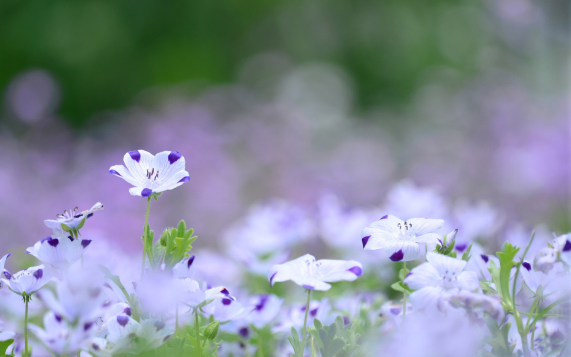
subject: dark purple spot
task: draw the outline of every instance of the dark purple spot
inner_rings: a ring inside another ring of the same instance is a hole
[[[81,244],[83,248],[87,248],[87,246],[89,246],[92,241],[93,240],[85,240],[85,239],[81,241]]]
[[[362,238],[362,243],[364,249],[366,245],[371,236],[369,235],[370,236],[366,236]]]
[[[243,342],[239,342],[239,347],[243,349],[245,349],[246,346],[245,345]]]
[[[84,331],[88,331],[93,325],[93,322],[88,322],[84,324]]]
[[[464,252],[465,249],[466,251],[467,245],[468,244],[457,244],[456,246],[455,244],[455,249],[459,252]]]
[[[530,271],[531,270],[531,266],[530,263],[526,262],[523,262],[522,265],[527,271]]]
[[[26,254],[32,254],[27,250],[26,250]]]
[[[315,288],[313,286],[309,285],[302,285],[302,287],[308,290],[314,290]]]
[[[346,327],[349,323],[350,325],[350,320],[347,316],[343,316],[344,324]]]
[[[315,317],[317,315],[318,309],[319,308],[315,308],[315,309],[309,311],[310,315],[313,317]]]
[[[192,265],[195,259],[195,256],[191,256],[188,261],[187,263],[187,267],[189,270]]]
[[[54,316],[58,323],[61,323],[62,321],[62,317],[60,315],[56,314],[54,314]]]
[[[362,274],[362,268],[357,266],[353,267],[347,270],[353,273],[357,276],[361,276]]]
[[[268,296],[266,295],[262,296],[261,295],[260,302],[255,306],[255,310],[260,311],[263,309],[268,299]]]
[[[131,316],[131,309],[130,307],[126,307],[123,311],[123,313],[124,313],[129,316]]]
[[[52,246],[53,247],[57,247],[59,243],[59,240],[57,239],[51,239],[51,238],[47,240],[48,244]]]
[[[115,170],[111,170],[113,169],[109,170],[109,173],[116,175],[120,177],[122,176]]]
[[[273,280],[277,273],[276,271],[270,278],[270,285],[272,288],[273,284]]]
[[[438,238],[437,239],[439,242],[441,246],[442,244],[442,240]]]
[[[480,255],[481,257],[484,261],[486,264],[489,260],[489,257],[486,255],[482,255],[484,254]]]
[[[89,213],[86,217],[86,219],[90,218],[95,214],[93,213]]]
[[[247,339],[249,335],[249,329],[247,327],[243,327],[239,329],[239,333],[243,338]]]
[[[121,326],[125,327],[129,321],[129,317],[125,316],[117,316],[117,321]]]
[[[402,249],[394,253],[390,256],[390,260],[395,262],[397,261],[401,261],[404,257],[404,253],[403,255]]]
[[[3,272],[5,277],[6,277],[6,279],[10,280],[12,276],[11,275],[8,271],[5,271]]]
[[[188,176],[183,177],[180,181],[179,179],[178,183],[185,183],[190,181],[190,177]]]
[[[165,337],[163,340],[163,343],[167,341],[172,335],[173,334],[170,334],[166,336]]]
[[[81,213],[82,214],[78,214],[74,216],[74,218],[78,218],[83,217],[83,214]]]
[[[563,248],[563,251],[566,252],[571,250],[571,242],[568,240],[566,240],[566,242]]]
[[[39,269],[33,273],[33,276],[38,280],[42,278],[43,276],[43,270],[41,269]]]
[[[382,217],[381,216],[380,220],[387,219],[388,217],[388,215],[386,215]]]
[[[92,346],[92,347],[94,351],[98,351],[100,348],[97,344],[93,343]]]
[[[394,307],[390,309],[390,312],[394,315],[399,315],[401,313],[401,309],[396,307]]]
[[[43,239],[39,242],[42,243],[43,243],[47,240],[52,238],[50,237],[48,237]]]
[[[157,331],[159,331],[163,329],[166,325],[164,322],[159,321],[155,321],[154,325]]]
[[[141,158],[141,155],[139,151],[129,151],[129,154],[131,158],[135,161],[139,163]]]
[[[229,295],[229,291],[225,288],[224,287],[221,291],[221,293],[227,296]]]
[[[66,237],[72,242],[74,241],[74,238],[71,236]]]
[[[144,188],[141,192],[141,196],[143,197],[147,197],[151,195],[153,193],[152,189],[146,188]]]
[[[169,154],[168,159],[171,165],[173,164],[181,158],[182,156],[179,152],[175,151],[173,151]]]
[[[227,305],[226,306],[231,304],[232,302],[232,300],[231,299],[227,299],[226,298],[222,299],[222,301],[223,305]]]

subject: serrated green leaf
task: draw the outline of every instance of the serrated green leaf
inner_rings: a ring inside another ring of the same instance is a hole
[[[177,237],[184,237],[184,235],[186,232],[186,225],[184,220],[181,220],[178,225],[178,228]]]

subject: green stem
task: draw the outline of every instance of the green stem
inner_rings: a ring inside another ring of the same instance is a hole
[[[311,357],[316,357],[315,347],[315,343],[313,335],[311,338]]]
[[[258,357],[262,357],[264,356],[263,349],[262,337],[260,331],[254,327],[253,329],[255,330],[258,336],[258,348],[257,353]]]
[[[404,320],[406,316],[407,304],[407,294],[406,287],[403,292],[403,297],[404,295],[403,302],[403,320]],[[404,286],[404,278],[406,278],[407,271],[406,270],[406,261],[404,261],[403,264],[404,273],[403,284]]]
[[[307,321],[309,309],[310,304],[311,290],[308,289],[308,295],[307,300],[305,313],[304,324],[302,332],[302,340],[305,347],[305,339],[307,327]]]
[[[178,303],[177,302],[176,308],[176,312],[175,329],[175,333],[177,332],[179,323],[178,307]]]
[[[199,322],[198,312],[198,308],[195,308],[195,319],[196,339],[196,350],[197,356],[201,357],[202,355],[202,350],[200,342]]]
[[[30,298],[30,297],[26,295],[24,296],[25,304],[25,324],[24,328],[25,342],[25,347],[23,355],[25,357],[29,356],[28,351],[29,351],[28,346],[28,306]]]
[[[150,208],[151,200],[151,196],[148,197],[147,205],[145,221],[144,229],[143,252],[142,268],[141,273],[141,279],[143,278],[145,269],[146,255],[146,248],[145,239],[147,239],[147,235],[148,229],[147,230],[148,225],[148,221]]]

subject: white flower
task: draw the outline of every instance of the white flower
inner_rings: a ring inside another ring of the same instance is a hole
[[[245,319],[250,323],[251,323],[258,328],[262,328],[274,319],[279,313],[284,300],[272,294],[267,295],[263,295],[253,298],[250,302],[250,312]]]
[[[123,179],[134,186],[128,191],[135,196],[147,197],[154,193],[159,193],[167,190],[171,190],[189,181],[189,174],[185,169],[185,159],[178,151],[163,151],[154,156],[148,152],[143,150],[127,152],[124,157],[125,166],[121,165],[112,166],[109,170],[110,173]]]
[[[463,271],[466,265],[465,261],[449,257],[432,252],[427,253],[427,262],[413,269],[404,281],[409,287],[416,291],[410,295],[412,306],[417,310],[428,308],[436,308],[445,312],[450,293],[457,293],[463,290],[473,292],[479,290],[479,284],[476,273],[469,271]]]
[[[152,350],[160,346],[164,343],[172,336],[172,332],[168,328],[164,322],[149,319],[139,322],[127,316],[121,315],[112,318],[107,321],[108,333],[107,340],[114,345],[112,349],[113,355],[125,352],[131,354],[137,354],[145,351]]]
[[[50,228],[53,229],[55,233],[64,235],[62,225],[63,224],[73,230],[78,229],[83,225],[83,221],[93,216],[95,211],[104,209],[104,206],[99,202],[93,205],[91,209],[80,212],[77,212],[77,206],[72,210],[70,209],[69,211],[65,210],[63,214],[58,214],[56,220],[44,220],[45,225]]]
[[[1,259],[0,260],[0,276],[2,276],[3,275],[5,263],[7,259],[11,254],[7,254]]]
[[[351,281],[362,275],[362,265],[358,262],[354,261],[334,260],[325,259],[317,261],[312,255],[308,254],[286,263],[273,266],[269,275],[269,280],[272,287],[275,282],[281,282],[289,280],[309,290],[320,290],[325,291],[330,289],[331,285],[326,282]]]
[[[5,331],[3,331],[4,327],[4,322],[2,321],[0,321],[0,342],[6,341],[14,338],[17,335],[13,332]],[[0,270],[1,272],[1,268]]]
[[[52,276],[49,270],[45,269],[44,264],[39,266],[31,267],[12,275],[8,271],[4,270],[4,276],[6,278],[1,280],[13,291],[21,295],[31,295],[41,288],[51,280]]]
[[[44,329],[32,324],[29,328],[44,344],[52,353],[61,356],[74,355],[87,344],[88,340],[92,338],[96,332],[95,324],[93,322],[77,323],[72,321],[68,321],[54,312],[48,312],[44,317]]]
[[[203,308],[205,315],[208,316],[212,315],[215,320],[219,320],[221,323],[237,319],[243,317],[246,311],[242,304],[229,297],[225,297],[221,299],[217,299]]]
[[[83,239],[75,239],[71,236],[59,235],[56,235],[42,239],[33,246],[26,249],[26,253],[32,255],[38,259],[43,263],[54,268],[61,270],[65,270],[68,268],[81,258],[85,249],[90,245],[91,240]]]
[[[284,310],[282,308],[282,313],[279,319],[279,323],[272,327],[273,332],[289,332],[292,326],[300,329],[304,324],[306,309],[306,304],[297,304],[290,307],[290,309]],[[309,326],[313,325],[315,319],[317,319],[325,325],[332,323],[335,317],[331,312],[332,308],[327,298],[320,301],[311,301],[309,307],[307,324]]]
[[[176,278],[192,278],[194,274],[195,270],[195,265],[193,264],[195,259],[195,255],[190,257],[184,258],[183,260],[175,265],[172,270],[173,272],[173,276]]]
[[[571,241],[569,241],[569,233],[555,238],[550,247],[546,247],[542,249],[536,254],[533,265],[534,270],[540,271],[546,274],[553,268],[555,263],[562,260],[560,259],[562,258],[561,254],[571,251]]]
[[[404,221],[392,215],[386,215],[379,220],[374,222],[368,227],[364,228],[362,232],[362,243],[364,249],[371,250],[384,249],[387,253],[392,261],[407,261],[417,259],[420,249],[418,243],[439,243],[441,236],[434,233],[444,225],[444,221],[440,219],[432,219],[414,218]]]

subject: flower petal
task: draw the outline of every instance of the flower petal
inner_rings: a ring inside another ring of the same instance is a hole
[[[362,265],[356,261],[334,260],[325,259],[317,261],[317,276],[322,280],[326,282],[349,281],[356,280],[362,273]]]
[[[398,240],[391,245],[385,248],[386,253],[387,253],[392,261],[408,261],[416,259],[418,257],[420,249],[418,244],[414,242]]]
[[[145,197],[146,197],[150,196],[153,192],[154,191],[149,188],[143,187],[133,187],[129,189],[130,194],[134,196]]]
[[[464,269],[467,263],[463,260],[457,259],[432,252],[427,253],[427,261],[431,263],[438,272],[440,276],[444,276],[448,273],[455,273],[454,275],[458,276]]]
[[[410,274],[406,277],[404,281],[411,289],[416,290],[429,286],[434,286],[438,284],[440,280],[440,276],[438,272],[431,263],[424,263],[419,266],[413,269]]]
[[[421,236],[428,233],[432,233],[436,231],[441,228],[444,224],[444,220],[440,219],[432,219],[416,218],[412,218],[406,221],[410,224],[413,231],[416,236]]]
[[[414,292],[410,295],[410,299],[411,303],[416,310],[422,310],[424,309],[429,310],[436,309],[439,305],[438,303],[443,292],[443,289],[440,287],[429,286],[431,287],[425,287],[419,290]]]
[[[126,153],[124,157],[124,161],[126,166],[133,178],[141,182],[146,182],[147,178],[147,170],[153,167],[154,161],[154,156],[148,152],[144,150],[139,150]]]
[[[363,249],[370,250],[384,249],[391,246],[395,244],[398,240],[395,235],[389,232],[376,228],[371,227],[367,227],[363,229],[361,236],[362,236]]]
[[[121,165],[115,165],[111,167],[110,166],[109,173],[110,173],[114,175],[123,179],[129,183],[134,186],[141,185],[144,181],[140,179],[135,178],[127,169],[125,166]]]

